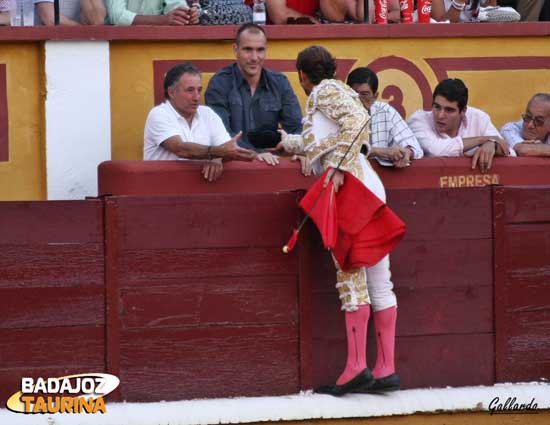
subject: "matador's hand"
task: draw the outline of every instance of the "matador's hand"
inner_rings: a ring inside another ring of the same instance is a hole
[[[312,167],[311,163],[307,157],[303,155],[294,155],[291,160],[294,161],[299,160],[301,165],[301,171],[304,176],[310,176],[312,172]]]
[[[331,180],[334,186],[335,190],[335,192],[338,192],[339,188],[343,185],[344,181],[344,174],[343,172],[339,170],[331,169],[327,174],[324,181],[323,187],[326,188]]]

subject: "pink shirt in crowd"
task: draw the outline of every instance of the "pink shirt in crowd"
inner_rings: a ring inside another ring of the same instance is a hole
[[[488,114],[474,107],[467,106],[465,117],[462,121],[456,137],[451,137],[446,134],[439,134],[435,128],[432,111],[428,111],[420,110],[415,112],[408,121],[409,126],[413,132],[427,157],[447,157],[472,156],[479,147],[475,147],[463,153],[464,146],[461,138],[466,138],[482,136],[490,136],[501,137],[498,131],[492,123]],[[516,156],[514,149],[509,150],[511,156]]]

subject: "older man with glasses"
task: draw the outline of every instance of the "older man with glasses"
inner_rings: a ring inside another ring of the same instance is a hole
[[[370,142],[371,148],[368,155],[374,158],[382,165],[402,168],[410,165],[413,159],[419,159],[423,157],[423,151],[413,133],[397,110],[386,103],[378,101],[378,79],[376,74],[367,67],[360,67],[352,71],[347,78],[347,84],[357,93],[363,105],[369,112],[371,116],[370,125]]]
[[[519,156],[550,156],[550,94],[546,93],[538,93],[531,98],[527,105],[526,110],[519,121],[505,124],[501,129],[501,133],[504,138],[514,149]]]

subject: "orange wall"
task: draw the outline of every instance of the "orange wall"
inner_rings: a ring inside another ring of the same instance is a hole
[[[19,43],[11,42],[0,44],[0,64],[6,64],[6,77],[9,129],[9,160],[5,162],[0,162],[0,200],[35,200],[46,199],[45,159],[43,125],[43,102],[44,96],[42,47],[40,43]]]
[[[381,84],[379,90],[382,99],[402,108],[408,116],[427,103],[442,71],[449,76],[462,78],[470,89],[470,104],[485,110],[491,115],[497,128],[510,120],[517,120],[530,96],[539,91],[550,91],[550,43],[543,37],[484,38],[408,39],[383,39],[291,40],[274,40],[269,43],[268,58],[294,60],[300,50],[312,44],[322,44],[328,48],[340,59],[348,59],[349,67],[372,65],[377,68]],[[113,159],[142,159],[143,127],[147,114],[154,104],[153,61],[174,60],[234,59],[230,41],[111,42],[112,144]],[[303,106],[305,98],[299,85],[297,74],[291,67],[287,74]],[[203,83],[205,88],[212,73],[203,73]]]
[[[305,100],[293,64],[296,54],[302,49],[312,44],[324,44],[338,57],[343,76],[355,66],[369,65],[377,70],[381,83],[379,91],[382,100],[388,101],[407,115],[422,107],[429,107],[431,92],[439,80],[446,75],[464,79],[470,89],[470,103],[489,112],[498,128],[507,121],[518,119],[529,97],[537,91],[550,91],[550,44],[547,37],[526,36],[522,37],[424,38],[391,38],[287,40],[279,38],[269,43],[268,58],[282,64],[302,104]],[[5,64],[9,127],[9,161],[0,162],[0,200],[33,200],[46,198],[44,115],[45,84],[43,50],[43,40],[26,41],[4,41],[0,48],[0,64]],[[154,64],[159,61],[180,60],[234,60],[230,41],[156,41],[120,40],[110,42],[112,158],[117,159],[141,159],[144,122],[149,111],[154,106]],[[203,83],[205,88],[213,72],[204,72]]]

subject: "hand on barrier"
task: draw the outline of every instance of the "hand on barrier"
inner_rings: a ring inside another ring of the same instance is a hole
[[[494,157],[496,152],[496,144],[494,141],[490,140],[481,145],[476,151],[473,156],[471,169],[475,169],[479,164],[480,173],[485,173],[490,170],[492,163]]]
[[[411,161],[414,155],[413,154],[410,148],[399,148],[400,152],[401,152],[402,156],[399,160],[395,161],[394,162],[394,166],[397,168],[403,168],[407,167],[411,165]]]
[[[264,152],[259,154],[258,154],[256,159],[260,161],[264,162],[270,165],[274,166],[279,164],[279,160],[277,156],[269,152]]]
[[[488,140],[490,141],[494,143],[495,143],[495,147],[497,148],[497,152],[500,152],[502,156],[509,156],[509,144],[503,139],[499,137],[492,137]]]
[[[291,160],[296,162],[296,160],[300,161],[301,167],[301,171],[304,176],[310,176],[312,173],[312,167],[311,163],[307,157],[303,155],[294,155]]]
[[[190,3],[191,6],[189,10],[189,16],[190,24],[193,25],[199,24],[199,19],[201,11],[201,7],[199,1],[197,0],[192,0]]]
[[[182,25],[189,25],[191,16],[191,9],[187,8],[179,7],[175,9],[164,15],[166,21],[166,25],[171,25],[175,26]]]
[[[222,160],[219,158],[211,160],[207,160],[204,164],[202,171],[204,178],[210,182],[213,182],[217,180],[221,177],[223,171],[223,167]]]

